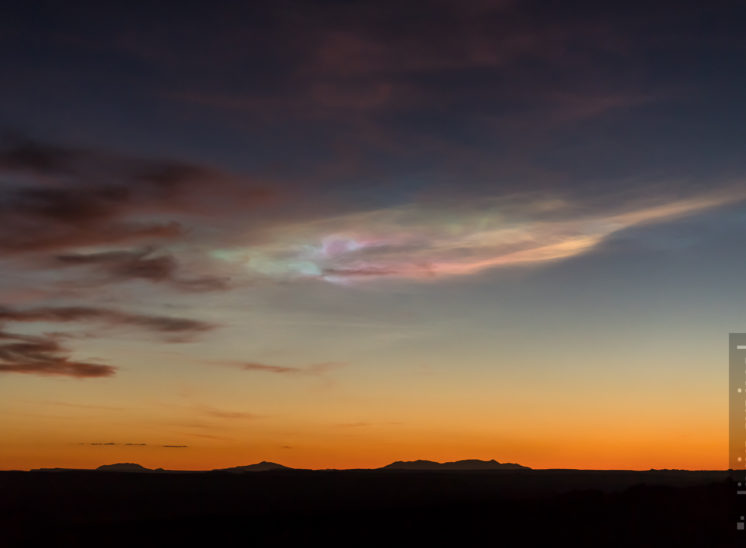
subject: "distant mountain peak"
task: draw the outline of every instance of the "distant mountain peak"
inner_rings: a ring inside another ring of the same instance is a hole
[[[96,470],[100,471],[117,472],[152,472],[152,470],[135,463],[117,463],[113,464],[99,466]]]
[[[381,470],[508,470],[531,469],[515,463],[501,463],[493,459],[489,460],[467,459],[451,462],[442,463],[426,460],[404,461],[397,461],[381,468]]]
[[[278,470],[291,470],[291,468],[273,462],[265,461],[261,461],[261,462],[253,464],[213,470],[215,471],[240,473],[245,472],[256,472]]]

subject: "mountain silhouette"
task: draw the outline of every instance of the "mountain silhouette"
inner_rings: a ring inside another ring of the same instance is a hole
[[[134,548],[141,546],[233,545],[237,539],[251,539],[256,546],[299,546],[315,541],[330,548],[337,546],[483,546],[496,540],[506,546],[612,546],[744,547],[742,532],[735,529],[742,512],[732,505],[739,473],[722,471],[677,471],[502,469],[512,464],[469,460],[452,463],[421,461],[391,463],[386,469],[312,470],[279,470],[274,462],[235,467],[246,472],[152,470],[125,462],[100,468],[115,471],[65,470],[51,478],[43,472],[0,471],[0,528],[3,547],[87,547]]]
[[[397,461],[380,468],[372,469],[380,471],[395,470],[407,470],[416,471],[421,470],[466,471],[475,470],[479,471],[500,470],[531,470],[531,468],[514,463],[501,463],[494,460],[485,460],[470,459],[443,463],[427,460]],[[201,471],[169,470],[161,468],[151,469],[135,463],[117,463],[99,466],[95,471],[114,472],[143,473],[197,473]],[[214,472],[247,473],[286,470],[299,470],[294,468],[267,461],[263,461],[254,464],[210,470]],[[31,469],[35,472],[46,472],[87,471],[84,469],[51,468]]]
[[[502,463],[498,462],[493,459],[488,461],[473,459],[442,463],[426,460],[404,461],[397,461],[381,468],[378,470],[482,470],[530,470],[530,468],[514,463]]]
[[[141,473],[148,472],[153,472],[153,470],[144,467],[138,464],[134,463],[117,463],[115,464],[103,465],[96,468],[97,471],[118,472],[137,472]]]
[[[278,470],[290,470],[293,469],[276,463],[265,461],[255,464],[212,470],[216,472],[230,472],[234,473],[255,472]]]

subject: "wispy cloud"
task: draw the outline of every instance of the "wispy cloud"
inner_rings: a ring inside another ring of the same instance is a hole
[[[136,443],[128,442],[124,443],[120,442],[91,442],[87,443],[81,443],[81,445],[85,445],[97,447],[146,447],[149,445],[146,443]]]
[[[246,362],[237,364],[240,368],[249,371],[257,371],[278,374],[303,375],[320,375],[336,368],[342,367],[344,364],[333,362],[328,362],[313,364],[301,367],[291,366],[284,366],[272,365],[254,362]]]
[[[271,193],[267,188],[214,169],[182,162],[131,157],[98,150],[56,146],[16,137],[0,142],[0,172],[11,182],[2,186],[0,194],[0,247],[4,252],[24,255],[53,251],[62,252],[83,247],[163,242],[185,235],[182,217],[203,214],[235,203],[246,209],[265,202]],[[161,278],[172,267],[162,261],[139,268],[144,278],[159,278],[155,271],[160,267]],[[125,274],[128,264],[120,264],[118,268],[112,267],[112,274]],[[129,262],[129,272],[136,275],[138,265]],[[205,199],[206,188],[212,189],[210,199]],[[126,258],[107,256],[111,260],[118,258],[121,262]]]
[[[430,280],[475,274],[490,268],[543,263],[572,257],[590,251],[610,234],[638,225],[665,221],[746,199],[744,190],[731,189],[673,199],[661,197],[640,202],[628,199],[617,205],[612,195],[604,197],[605,202],[595,204],[583,200],[529,195],[484,200],[477,204],[457,204],[452,207],[413,205],[352,214],[277,228],[266,244],[255,246],[244,255],[234,249],[216,254],[227,261],[242,260],[245,268],[258,274],[285,279],[310,278],[342,283],[387,278]],[[247,363],[247,369],[293,373],[294,368]]]
[[[61,342],[70,338],[68,334],[49,333],[42,335],[29,335],[0,330],[0,372],[66,376],[80,378],[113,376],[117,367],[102,364],[72,360],[70,356],[71,350]],[[193,339],[196,335],[215,328],[214,324],[183,318],[126,313],[118,310],[86,307],[48,307],[17,309],[6,307],[0,307],[0,325],[7,323],[43,323],[100,322],[113,326],[133,326],[160,334],[168,342],[185,342]]]
[[[224,419],[256,419],[262,416],[254,413],[222,409],[210,406],[199,406],[197,409],[207,416]]]
[[[179,264],[173,255],[163,252],[159,252],[153,248],[146,248],[137,250],[124,250],[60,255],[55,258],[55,266],[86,267],[104,276],[104,281],[125,281],[137,279],[141,279],[156,283],[164,283],[185,291],[205,291],[224,290],[228,288],[228,281],[225,277],[211,276],[187,277],[179,274]]]
[[[399,425],[404,424],[399,421],[377,422],[358,421],[356,422],[348,422],[338,423],[334,425],[341,428],[362,428],[378,426],[385,425]]]
[[[0,307],[0,322],[15,322],[19,323],[38,322],[99,322],[115,326],[119,325],[136,327],[169,335],[171,341],[181,341],[194,335],[214,329],[217,325],[210,323],[186,318],[130,313],[112,309],[76,306],[67,307],[44,307],[20,309],[5,307]]]
[[[93,409],[102,410],[119,411],[124,410],[127,408],[121,407],[103,405],[81,404],[72,403],[59,401],[47,401],[46,403],[52,405],[66,407],[85,409]]]
[[[115,374],[116,368],[108,365],[72,360],[69,356],[70,351],[60,343],[56,337],[50,335],[42,336],[32,336],[0,331],[0,372],[30,374],[46,376],[65,376],[79,378],[89,378],[108,377]]]

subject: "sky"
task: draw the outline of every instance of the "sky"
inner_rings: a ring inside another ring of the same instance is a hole
[[[742,28],[746,7],[740,2],[362,1],[184,2],[147,4],[110,2],[8,2],[0,28],[0,469],[96,466],[120,461],[173,469],[212,469],[267,460],[304,468],[379,467],[396,460],[494,459],[537,468],[643,469],[656,468],[725,469],[728,460],[727,333],[746,331],[744,236],[746,229],[746,42]]]

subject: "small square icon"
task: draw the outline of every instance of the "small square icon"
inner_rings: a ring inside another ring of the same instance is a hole
[[[737,525],[737,530],[744,530],[744,522],[738,522]]]

